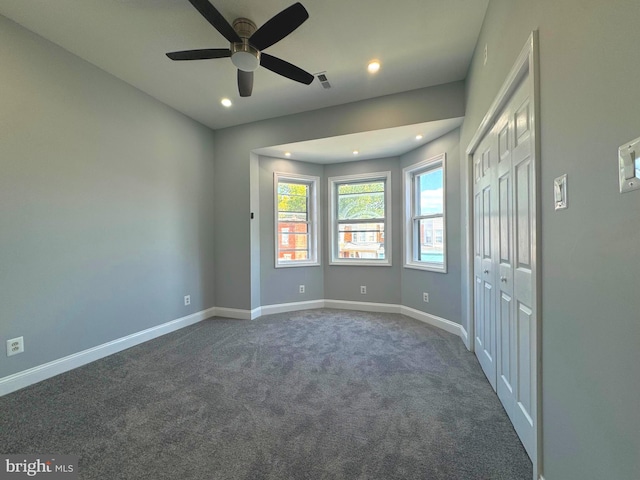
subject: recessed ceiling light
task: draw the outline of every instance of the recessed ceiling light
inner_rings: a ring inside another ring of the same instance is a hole
[[[369,72],[369,73],[373,74],[379,71],[381,65],[379,61],[377,60],[374,60],[370,61],[367,68]]]
[[[353,155],[358,155],[359,153],[359,151],[358,150],[354,150],[353,153]]]
[[[423,137],[423,135],[419,134],[415,136],[416,140],[421,140]]]
[[[223,98],[221,101],[221,104],[227,108],[231,106],[232,104],[231,100],[227,98]]]
[[[290,157],[291,156],[291,152],[285,152],[285,154],[283,154],[287,157]]]

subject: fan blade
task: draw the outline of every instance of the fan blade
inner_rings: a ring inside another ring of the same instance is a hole
[[[309,14],[301,3],[294,4],[273,17],[263,25],[250,37],[249,42],[259,50],[264,50],[284,38],[296,29],[305,21],[309,18]]]
[[[307,85],[311,84],[314,79],[314,76],[307,72],[292,64],[278,58],[265,53],[261,53],[260,65],[275,73],[290,79]]]
[[[237,42],[241,42],[242,40],[232,27],[213,5],[206,0],[189,0],[189,1],[211,25],[231,43]]]
[[[175,60],[196,60],[211,59],[229,57],[231,56],[231,51],[228,49],[200,49],[198,50],[190,50],[182,51],[170,52],[166,54],[170,59]]]
[[[238,83],[238,87],[239,93],[241,97],[249,97],[252,93],[254,74],[253,72],[248,72],[237,69],[238,74],[237,77]]]

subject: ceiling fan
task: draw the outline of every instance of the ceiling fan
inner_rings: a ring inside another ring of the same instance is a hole
[[[261,51],[281,40],[298,28],[310,16],[302,4],[298,2],[285,9],[273,17],[258,29],[255,23],[245,18],[237,18],[231,26],[214,6],[207,0],[188,0],[214,28],[230,42],[230,48],[202,49],[171,52],[166,54],[171,60],[199,60],[231,57],[231,61],[237,68],[237,80],[239,93],[241,97],[251,96],[253,85],[253,73],[260,65],[275,73],[295,81],[308,85],[313,82],[314,76],[298,67],[281,59]]]

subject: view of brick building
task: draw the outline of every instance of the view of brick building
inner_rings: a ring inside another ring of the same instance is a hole
[[[364,224],[344,225],[339,236],[339,241],[338,250],[340,258],[367,258],[371,259],[384,258],[384,232],[382,223],[374,223],[370,224]]]
[[[420,223],[420,237],[419,241],[420,255],[420,260],[428,262],[442,263],[444,252],[443,217],[437,217],[435,218],[422,220]]]
[[[308,244],[307,223],[282,222],[278,222],[278,240],[279,244],[278,253],[279,260],[307,260],[309,255],[308,248]]]

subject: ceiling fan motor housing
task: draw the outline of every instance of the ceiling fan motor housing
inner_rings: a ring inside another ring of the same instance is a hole
[[[249,39],[257,28],[256,24],[250,20],[245,18],[239,18],[233,21],[233,27],[236,32],[241,38],[243,42],[234,42],[230,44],[231,55],[231,59],[233,63],[237,68],[246,72],[253,72],[260,66],[260,51],[254,47],[249,43]]]
[[[241,17],[234,20],[233,23],[233,28],[239,36],[243,39],[247,39],[251,37],[257,28],[256,24],[252,21],[246,18]]]

